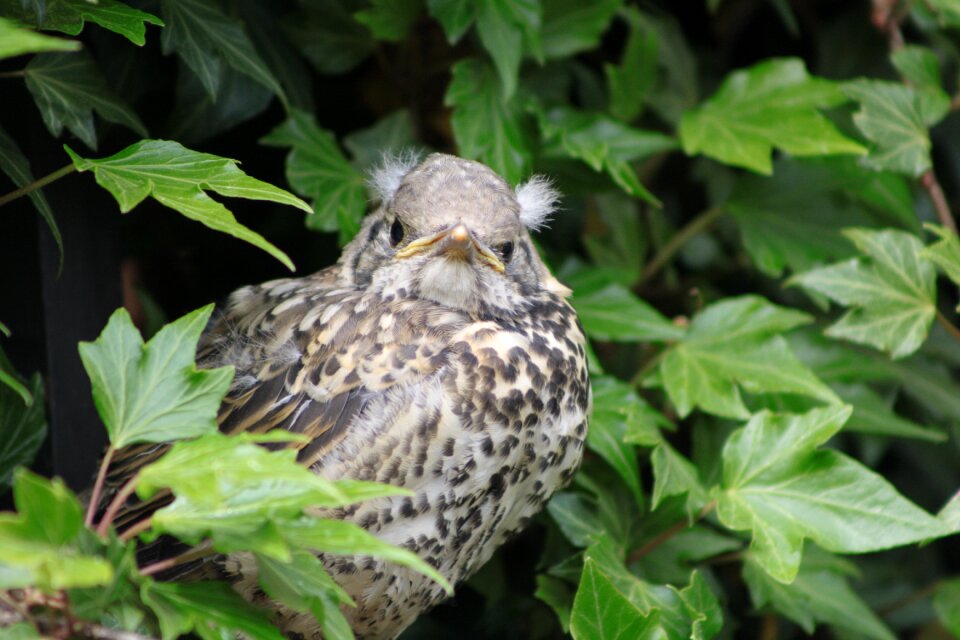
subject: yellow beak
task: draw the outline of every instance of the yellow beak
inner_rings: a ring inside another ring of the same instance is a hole
[[[432,247],[437,246],[436,254],[442,254],[468,259],[472,256],[501,274],[505,271],[505,267],[501,260],[488,248],[482,243],[477,241],[464,224],[459,223],[438,233],[420,238],[399,249],[395,254],[396,258],[401,259],[408,258],[428,252]]]

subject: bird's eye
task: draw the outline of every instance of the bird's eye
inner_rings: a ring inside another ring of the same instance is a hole
[[[395,219],[390,229],[390,238],[392,246],[395,246],[403,240],[405,234],[405,230],[402,223],[397,219]]]
[[[514,250],[514,242],[507,242],[499,246],[498,250],[502,257],[504,262],[508,262],[511,260]]]

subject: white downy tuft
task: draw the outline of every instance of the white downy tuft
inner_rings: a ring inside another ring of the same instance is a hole
[[[385,204],[394,196],[406,174],[420,162],[420,154],[413,150],[404,150],[396,153],[387,152],[383,154],[381,161],[371,172],[368,182],[375,200]]]
[[[544,176],[535,175],[526,182],[517,186],[516,191],[517,198],[521,208],[520,217],[521,222],[528,228],[535,231],[544,226],[549,220],[550,215],[555,211],[560,197],[559,193],[552,185],[551,181]]]

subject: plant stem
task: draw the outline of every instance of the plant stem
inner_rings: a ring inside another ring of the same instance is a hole
[[[938,580],[882,608],[878,612],[881,617],[886,617],[900,609],[925,599],[934,594],[943,584],[943,580]]]
[[[85,520],[85,525],[89,527],[93,526],[93,520],[97,509],[106,475],[115,450],[111,445],[107,450],[101,462],[88,505]]]
[[[668,351],[664,349],[659,352],[647,360],[644,364],[634,375],[631,379],[630,384],[635,387],[638,387],[646,377],[661,361]]]
[[[938,310],[936,313],[937,320],[955,339],[960,340],[960,329],[949,320],[943,313]]]
[[[26,76],[26,70],[18,70],[16,71],[12,71],[0,73],[0,78],[21,78]]]
[[[126,482],[110,503],[98,526],[97,533],[101,536],[106,536],[109,527],[120,509],[135,489],[139,479],[139,474],[135,474],[131,479]]]
[[[0,197],[0,207],[18,198],[33,192],[75,171],[77,169],[72,163],[43,177]]]
[[[209,542],[204,542],[203,544],[191,549],[184,553],[146,566],[140,569],[141,575],[148,576],[152,575],[212,554],[214,551],[211,547]]]
[[[647,555],[667,541],[679,533],[685,530],[700,520],[712,511],[716,506],[716,500],[712,500],[704,506],[692,521],[686,518],[681,520],[662,532],[653,539],[641,547],[632,552],[628,559],[628,565]]]
[[[646,266],[640,278],[641,283],[646,282],[670,261],[677,252],[694,236],[703,231],[716,221],[726,211],[721,207],[717,206],[706,210],[691,221],[671,238],[659,251]]]
[[[941,186],[938,181],[932,167],[921,176],[920,182],[923,187],[928,193],[930,197],[941,224],[955,233],[958,231],[957,226]]]
[[[120,539],[125,542],[132,539],[147,529],[149,529],[152,524],[152,517],[150,517],[138,522],[119,535]]]

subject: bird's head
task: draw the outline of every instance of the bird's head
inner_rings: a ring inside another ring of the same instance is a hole
[[[355,239],[345,248],[341,263],[352,282],[390,295],[420,297],[471,314],[509,315],[523,310],[525,302],[542,288],[561,295],[569,292],[553,278],[533,248],[528,231],[540,227],[554,208],[558,195],[545,179],[536,177],[514,189],[489,168],[480,163],[443,154],[433,154],[417,165],[414,158],[389,159],[375,172],[371,181],[381,205],[369,216]]]

